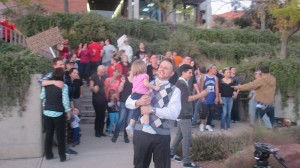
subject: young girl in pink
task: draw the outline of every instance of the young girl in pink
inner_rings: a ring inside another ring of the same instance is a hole
[[[143,95],[148,94],[150,93],[150,89],[152,89],[157,91],[161,88],[159,86],[155,86],[149,83],[149,77],[146,72],[147,72],[147,67],[145,63],[141,60],[137,60],[135,61],[134,61],[131,67],[131,70],[134,77],[133,78],[133,87],[131,97],[131,99],[136,100],[140,99]],[[126,128],[126,130],[129,135],[133,135],[134,126],[136,121],[137,121],[141,114],[141,112],[140,108],[138,108],[133,111],[131,118],[130,123]],[[143,114],[143,126],[142,131],[145,132],[152,134],[156,134],[156,132],[149,124],[149,114]]]

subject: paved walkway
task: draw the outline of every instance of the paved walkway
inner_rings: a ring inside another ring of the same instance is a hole
[[[12,159],[13,160],[0,160],[0,168],[15,168],[19,167],[24,168],[89,168],[93,168],[98,167],[102,168],[106,167],[115,168],[133,168],[133,147],[132,143],[125,144],[123,138],[121,135],[115,144],[110,141],[110,137],[105,137],[97,138],[94,136],[93,125],[88,124],[81,125],[82,132],[81,144],[73,148],[80,153],[76,156],[71,156],[71,160],[61,163],[59,159],[51,160],[46,160],[42,158]],[[231,131],[225,132],[225,134],[231,134],[237,131],[241,131],[249,127],[245,125],[247,124],[238,123],[234,125]],[[172,162],[172,168],[181,168],[183,164],[179,164],[175,162]],[[198,130],[198,128],[193,128],[193,134],[201,134]],[[176,128],[172,128],[172,138],[174,138],[174,133],[176,132]],[[220,133],[224,133],[217,129],[212,134]],[[153,162],[149,168],[154,168]],[[54,154],[57,155],[57,151],[54,151]],[[206,131],[205,134],[209,134]]]

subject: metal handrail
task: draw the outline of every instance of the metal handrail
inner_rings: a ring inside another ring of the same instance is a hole
[[[26,42],[26,37],[23,35],[12,29],[1,25],[0,34],[0,36],[4,41],[19,45],[24,46],[22,47],[27,47]]]

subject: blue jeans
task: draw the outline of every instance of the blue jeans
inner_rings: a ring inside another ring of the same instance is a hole
[[[221,129],[225,129],[226,128],[226,129],[230,128],[231,116],[231,112],[233,104],[233,98],[231,97],[222,97],[223,107],[223,111],[221,119]],[[226,124],[226,127],[225,126]]]
[[[134,108],[132,115],[131,114],[131,119],[133,119],[133,120],[137,121],[141,114],[141,112],[140,108],[136,108],[135,110]],[[133,100],[137,100],[141,98],[143,95],[143,94],[136,93],[132,93],[131,95],[131,99]]]
[[[200,99],[198,99],[195,104],[195,108],[194,113],[192,119],[192,125],[196,125],[197,124],[197,120],[199,117],[199,109],[200,111],[202,104],[201,106],[202,103]]]
[[[274,111],[274,107],[270,106],[269,105],[266,109],[256,108],[256,113],[264,122],[267,128],[272,128],[272,126],[273,126],[275,122]],[[269,121],[268,119],[269,117]]]
[[[129,122],[132,112],[132,110],[131,110],[127,108],[126,109],[125,102],[120,102],[119,113],[120,113],[119,115],[119,119],[116,125],[115,133],[119,133],[121,129],[122,128],[127,126],[124,127],[124,125],[127,125],[129,124]],[[125,130],[124,133],[124,137],[127,137],[127,134]]]
[[[112,133],[113,131],[113,129],[114,125],[118,125],[117,124],[119,116],[118,112],[110,112],[109,115],[110,119],[109,132]]]
[[[72,140],[74,142],[80,142],[80,127],[77,127],[72,129],[73,131],[72,130],[73,135]]]

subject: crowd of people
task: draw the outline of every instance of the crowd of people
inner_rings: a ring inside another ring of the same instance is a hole
[[[141,41],[138,50],[134,53],[127,36],[124,35],[118,39],[118,49],[110,43],[109,39],[102,40],[95,38],[90,44],[84,43],[79,44],[77,49],[73,50],[69,47],[67,39],[57,46],[59,56],[53,60],[53,71],[43,77],[40,82],[42,89],[41,98],[45,100],[43,113],[46,133],[45,150],[45,159],[53,159],[52,145],[54,130],[56,131],[60,160],[65,162],[69,158],[64,154],[70,152],[66,138],[71,131],[72,137],[72,146],[80,145],[80,97],[82,93],[82,86],[86,83],[92,95],[92,102],[95,112],[94,128],[96,137],[110,136],[113,143],[117,141],[120,132],[124,130],[124,142],[129,144],[131,136],[134,146],[134,167],[139,168],[149,167],[153,155],[154,167],[169,168],[171,159],[177,162],[183,162],[183,167],[200,167],[191,161],[189,149],[191,144],[192,127],[198,126],[200,132],[206,131],[213,132],[216,127],[216,122],[220,121],[220,130],[225,131],[230,130],[234,122],[239,121],[239,90],[251,90],[249,97],[249,112],[250,124],[254,125],[258,114],[270,130],[274,121],[274,111],[273,106],[276,84],[275,78],[270,74],[267,66],[255,72],[255,80],[248,84],[242,85],[237,75],[235,67],[226,67],[218,71],[216,65],[200,66],[189,56],[181,56],[175,51],[166,51],[163,59],[159,59],[157,55],[148,53],[145,46]],[[171,144],[170,130],[171,126],[169,120],[174,120],[178,130]],[[182,140],[183,159],[176,154],[177,148]],[[263,96],[268,93],[269,97]],[[109,116],[106,118],[106,111]]]

